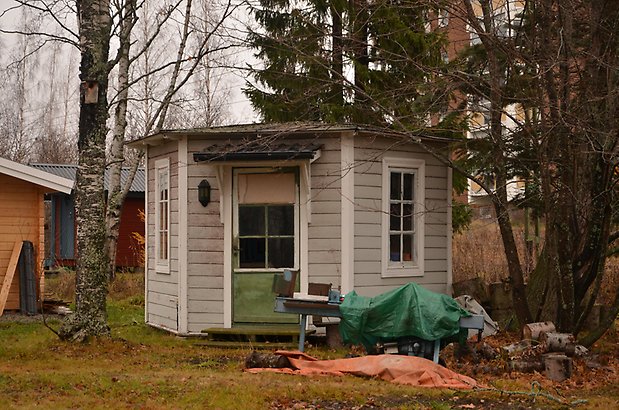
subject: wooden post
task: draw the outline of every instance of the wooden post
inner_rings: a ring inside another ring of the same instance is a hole
[[[22,241],[16,241],[14,246],[4,279],[0,291],[0,316],[3,314],[6,303],[18,262],[22,247],[23,243]]]

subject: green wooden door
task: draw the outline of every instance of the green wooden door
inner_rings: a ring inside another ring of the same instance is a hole
[[[275,294],[272,290],[273,279],[276,273],[285,269],[296,270],[298,265],[298,232],[299,228],[298,193],[298,179],[296,170],[275,170],[268,168],[260,169],[236,169],[234,175],[234,188],[235,195],[233,221],[234,228],[233,241],[233,325],[264,324],[281,324],[298,323],[298,316],[273,312]]]

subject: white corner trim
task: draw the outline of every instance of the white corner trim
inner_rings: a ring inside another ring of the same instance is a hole
[[[225,221],[223,202],[224,204],[224,189],[223,191],[224,184],[224,180],[223,175],[224,173],[222,165],[217,165],[213,168],[215,168],[217,184],[218,184],[217,188],[219,191],[219,207],[220,221],[223,225]]]
[[[4,158],[0,158],[0,173],[38,185],[49,189],[70,195],[75,181],[65,178],[22,164]]]
[[[307,294],[309,281],[309,236],[308,232],[311,215],[311,194],[310,190],[311,178],[309,175],[309,166],[306,164],[300,166],[301,179],[300,177],[299,196],[299,247],[298,249],[300,274],[300,291]]]
[[[425,197],[425,161],[421,159],[385,156],[382,162],[382,220],[381,273],[381,277],[416,277],[424,275],[425,250],[425,214],[426,210]],[[413,264],[409,265],[396,266],[390,266],[388,255],[389,250],[390,179],[390,169],[411,170],[415,172],[414,201],[415,228],[416,259]]]
[[[446,294],[452,295],[453,272],[452,247],[453,234],[452,223],[452,214],[453,176],[453,171],[451,167],[447,167],[447,172],[447,210],[447,220],[446,224],[447,236],[447,248],[446,252],[447,268],[447,273]]]
[[[231,167],[223,167],[221,175],[223,182],[220,193],[220,205],[223,209],[224,223],[223,221],[224,231],[224,250],[223,273],[223,324],[225,328],[232,328],[232,233],[232,204]]]
[[[354,133],[345,133],[341,135],[340,163],[341,171],[341,279],[341,289],[342,293],[348,293],[354,289],[354,200],[355,202],[354,187],[355,182],[354,175],[355,171],[354,164]]]
[[[182,136],[178,142],[178,160],[177,164],[178,192],[179,219],[178,224],[178,293],[179,297],[178,312],[178,329],[181,334],[187,333],[188,329],[188,224],[188,166],[187,162],[188,154],[188,147],[187,136]]]
[[[148,146],[145,146],[145,165],[145,198],[144,207],[145,205],[144,213],[145,217],[144,224],[145,239],[144,248],[144,276],[145,274],[144,282],[145,285],[144,290],[144,296],[145,300],[144,307],[144,319],[146,323],[148,323],[149,305],[149,265],[149,254],[148,250],[149,246],[149,216],[149,186],[149,174],[148,169],[149,151]]]

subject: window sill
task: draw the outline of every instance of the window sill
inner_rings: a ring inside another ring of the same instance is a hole
[[[418,267],[411,267],[409,268],[389,268],[381,272],[381,277],[384,278],[412,277],[421,277],[425,275],[422,269]]]
[[[168,275],[170,274],[170,270],[169,266],[163,265],[157,265],[155,268],[155,273],[160,274],[164,274]]]

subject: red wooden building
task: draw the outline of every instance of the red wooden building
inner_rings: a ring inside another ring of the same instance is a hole
[[[47,196],[50,204],[48,230],[47,228],[48,242],[44,263],[46,268],[52,268],[60,266],[71,266],[75,265],[76,249],[76,227],[73,196],[61,193],[54,193]],[[144,236],[144,223],[143,216],[144,212],[145,196],[144,169],[138,169],[122,209],[116,263],[118,268],[135,268],[144,266],[143,256],[144,252],[143,247],[136,238],[136,235]],[[33,167],[74,181],[77,169],[77,165],[55,164],[30,164]],[[129,169],[122,169],[121,184],[124,184],[129,173]],[[106,171],[105,180],[105,187],[107,191],[109,176]]]

